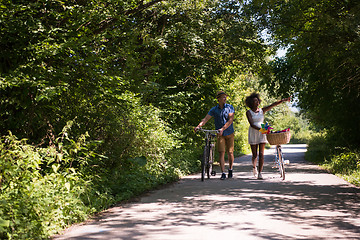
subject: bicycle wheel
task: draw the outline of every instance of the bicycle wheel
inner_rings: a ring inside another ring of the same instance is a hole
[[[281,146],[277,146],[277,148],[278,162],[279,166],[280,176],[282,179],[283,180],[285,180],[285,171],[284,160],[281,148]]]
[[[208,179],[210,178],[210,175],[213,175],[213,169],[214,153],[214,144],[210,144],[208,158],[206,164],[206,171]]]
[[[207,158],[208,160],[208,154],[209,150],[208,145],[206,142],[204,149],[203,156],[201,163],[201,181],[204,181],[206,169],[207,162],[208,162]]]

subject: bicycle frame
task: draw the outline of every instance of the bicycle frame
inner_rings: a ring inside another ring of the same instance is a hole
[[[279,170],[280,174],[280,177],[283,179],[281,180],[285,180],[285,172],[284,157],[282,152],[281,145],[276,145],[275,152],[275,162],[276,166]]]
[[[216,130],[206,130],[201,128],[198,130],[204,133],[205,133],[205,143],[202,161],[201,162],[201,181],[204,181],[206,174],[208,179],[210,178],[210,175],[214,176],[217,174],[216,173],[213,169],[214,158],[215,140],[216,134],[219,132]]]

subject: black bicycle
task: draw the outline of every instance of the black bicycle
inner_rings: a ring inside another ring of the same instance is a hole
[[[209,180],[210,176],[215,176],[216,174],[217,173],[213,170],[214,156],[215,148],[215,144],[216,134],[219,132],[216,130],[207,130],[200,128],[199,127],[199,131],[205,133],[205,143],[202,161],[201,162],[201,181],[204,181],[206,175]]]

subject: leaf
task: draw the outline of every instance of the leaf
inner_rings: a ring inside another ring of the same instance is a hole
[[[141,157],[129,158],[130,161],[137,164],[141,166],[145,166],[147,164],[147,160],[146,157],[142,156]]]
[[[5,220],[0,217],[0,228],[7,227],[9,227],[10,221],[9,220]]]
[[[58,173],[57,172],[60,167],[60,164],[54,164],[53,163],[52,168],[54,172],[54,173]]]
[[[70,184],[71,183],[67,182],[65,184],[66,189],[69,191],[70,191]]]

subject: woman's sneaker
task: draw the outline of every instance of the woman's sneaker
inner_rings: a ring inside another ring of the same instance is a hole
[[[258,175],[257,179],[263,179],[261,172],[259,172]]]
[[[220,179],[222,180],[226,179],[226,174],[223,172]]]
[[[255,178],[259,176],[258,175],[257,167],[253,167],[253,174]]]

